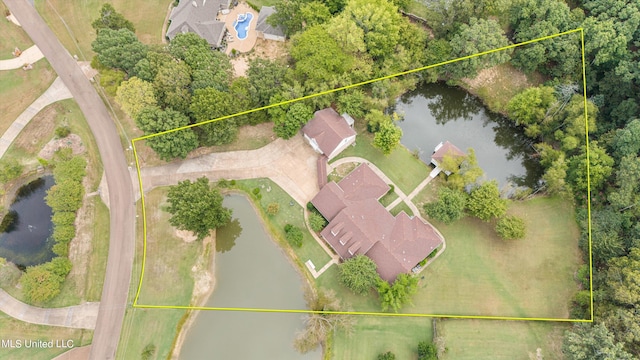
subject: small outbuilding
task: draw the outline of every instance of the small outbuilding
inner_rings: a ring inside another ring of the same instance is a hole
[[[273,26],[267,23],[267,19],[276,12],[275,7],[267,6],[263,6],[260,10],[257,21],[256,26],[256,30],[258,38],[262,38],[268,40],[280,41],[282,42],[286,40],[285,34],[283,30],[280,26]]]
[[[354,121],[352,117],[345,113],[341,115],[336,112],[333,108],[327,108],[315,112],[314,117],[302,128],[303,136],[315,151],[326,156],[330,159],[336,156],[348,146],[355,142],[356,134],[355,130],[353,129]]]

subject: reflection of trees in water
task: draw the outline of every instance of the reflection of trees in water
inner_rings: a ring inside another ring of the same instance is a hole
[[[14,210],[10,210],[4,217],[0,223],[0,233],[8,233],[14,231],[19,223],[19,218],[18,213]]]
[[[437,124],[444,124],[449,121],[459,119],[468,121],[472,119],[474,114],[481,112],[484,109],[482,105],[476,98],[465,92],[459,89],[435,83],[437,84],[429,84],[422,86],[417,89],[402,96],[401,100],[403,104],[410,104],[413,97],[420,95],[429,100],[427,105]]]
[[[216,252],[223,253],[228,251],[232,249],[235,245],[236,240],[242,232],[242,227],[238,218],[233,219],[226,225],[217,229],[216,232]]]
[[[42,187],[45,185],[45,177],[43,177],[35,180],[19,188],[17,192],[16,198],[14,202],[19,200],[25,197],[27,197],[37,191]]]

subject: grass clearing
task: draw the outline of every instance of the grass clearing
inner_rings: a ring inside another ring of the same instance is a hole
[[[3,18],[0,22],[0,45],[0,60],[10,59],[14,57],[13,52],[14,48],[16,47],[23,51],[33,45],[33,41],[29,37],[22,28]],[[4,3],[0,3],[0,13],[4,17],[8,9]]]
[[[379,199],[379,202],[385,207],[389,205],[399,197],[395,192],[389,192]]]
[[[432,319],[428,318],[407,317],[403,318],[393,317],[363,316],[357,316],[351,336],[343,330],[336,331],[333,336],[332,359],[354,359],[375,360],[378,354],[390,351],[396,355],[396,359],[417,359],[417,349],[419,341],[431,341],[433,336],[432,329]]]
[[[357,135],[355,146],[350,146],[331,161],[334,161],[341,158],[353,156],[365,158],[383,171],[404,193],[408,194],[429,175],[430,169],[425,163],[413,156],[411,152],[403,146],[398,146],[391,154],[386,156],[379,150],[372,146],[373,136],[369,133],[361,126],[357,126],[358,136]]]
[[[478,96],[487,107],[492,111],[506,115],[506,108],[508,103],[514,96],[527,88],[540,85],[546,80],[539,74],[535,73],[528,75],[517,69],[509,63],[505,63],[491,68],[481,70],[476,78],[462,80],[460,85],[472,94]]]
[[[109,210],[103,202],[97,197],[93,197],[93,217],[94,221],[89,225],[93,227],[92,247],[89,260],[85,286],[85,297],[86,301],[100,301],[102,293],[106,268],[109,247],[110,233],[109,221],[110,217]]]
[[[414,215],[412,210],[409,207],[404,201],[401,201],[400,203],[390,210],[390,213],[395,216],[399,214],[403,210],[407,215],[412,216]]]
[[[35,0],[36,8],[69,52],[77,55],[82,60],[90,61],[94,55],[91,49],[91,42],[96,38],[96,33],[91,24],[98,16],[100,8],[104,2],[99,0]],[[114,0],[110,2],[118,12],[133,23],[136,30],[136,34],[141,42],[148,44],[158,44],[162,42],[162,27],[168,11],[168,6],[173,2],[166,0],[149,0],[141,2],[137,1]]]
[[[49,360],[62,353],[68,350],[64,348],[26,348],[24,344],[25,340],[31,340],[35,341],[40,340],[47,341],[54,340],[54,346],[57,339],[63,341],[72,340],[74,348],[90,344],[93,337],[93,331],[58,327],[54,327],[31,324],[20,321],[10,317],[0,311],[0,338],[4,341],[9,340],[13,340],[15,346],[17,340],[22,341],[22,348],[3,347],[0,353],[0,358],[7,360],[15,359],[44,360]]]
[[[563,359],[561,351],[563,332],[571,326],[564,324],[540,322],[492,321],[467,319],[463,320],[445,319],[439,321],[437,327],[438,335],[444,338],[446,348],[448,349],[442,359],[443,360],[527,360],[536,358],[529,355],[536,355],[536,349],[540,348],[545,359]]]
[[[4,100],[0,102],[0,134],[3,134],[22,112],[41,95],[42,95],[57,76],[45,58],[34,64],[32,70],[25,71],[21,69],[0,71],[0,98]]]

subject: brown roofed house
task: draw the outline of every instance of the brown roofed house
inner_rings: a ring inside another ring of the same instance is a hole
[[[456,157],[461,156],[467,156],[464,152],[448,141],[440,144],[436,147],[432,156],[432,163],[437,167],[441,161],[442,162],[443,158],[447,155]]]
[[[437,231],[430,225],[415,217],[410,217],[403,211],[395,217],[378,201],[390,188],[367,164],[361,164],[338,183],[331,182],[324,186],[311,202],[329,222],[320,234],[324,239],[343,260],[362,254],[371,258],[377,265],[377,270],[382,279],[391,282],[401,273],[409,272],[441,244],[443,240]]]
[[[327,108],[315,112],[314,117],[301,129],[305,138],[315,151],[326,156],[330,159],[336,156],[349,145],[355,142],[356,133],[353,128],[353,120],[347,113],[340,115],[332,108]]]

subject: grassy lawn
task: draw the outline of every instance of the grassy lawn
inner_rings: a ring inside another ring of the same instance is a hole
[[[379,201],[382,205],[386,207],[387,206],[397,199],[399,196],[394,192],[389,192],[383,196]]]
[[[101,297],[103,288],[109,245],[109,236],[110,232],[109,225],[109,211],[105,204],[96,197],[93,200],[94,204],[92,209],[94,221],[89,225],[93,228],[92,248],[90,256],[85,286],[85,299],[88,301],[99,301]]]
[[[561,349],[563,333],[570,326],[566,324],[535,322],[465,320],[445,319],[440,321],[437,327],[438,336],[444,337],[445,345],[448,350],[442,360],[525,360],[534,359],[529,354],[536,354],[536,349],[540,348],[545,359],[562,359]]]
[[[259,9],[263,6],[273,6],[279,2],[276,0],[248,0],[250,1],[246,1],[249,5]]]
[[[574,211],[570,205],[558,198],[537,198],[524,202],[511,203],[508,213],[524,217],[527,227],[527,237],[518,241],[505,241],[498,238],[492,226],[477,219],[468,217],[448,226],[434,221],[434,225],[440,230],[446,239],[447,247],[443,254],[430,266],[422,272],[418,295],[413,296],[415,306],[404,308],[404,312],[415,313],[560,318],[569,317],[568,301],[577,289],[572,276],[581,263],[577,242],[579,231],[571,215]]]
[[[432,331],[432,320],[429,318],[407,317],[400,318],[396,317],[358,316],[351,335],[342,330],[336,331],[333,338],[332,359],[350,359],[375,360],[378,354],[390,351],[396,355],[396,359],[410,360],[417,359],[417,346],[420,341],[431,341],[433,336]]]
[[[363,129],[359,129],[355,146],[350,146],[334,159],[334,161],[340,158],[353,156],[365,158],[382,170],[404,193],[408,194],[427,177],[430,171],[429,167],[423,162],[412,155],[410,151],[403,146],[398,146],[390,155],[386,156],[379,150],[372,146],[372,142],[373,136]]]
[[[36,0],[36,8],[63,44],[71,54],[77,54],[80,59],[90,61],[94,54],[91,48],[91,43],[95,38],[96,34],[91,24],[98,16],[100,8],[105,1],[97,0]],[[110,1],[116,10],[133,23],[136,29],[136,34],[142,43],[151,44],[161,43],[162,26],[167,13],[170,0],[148,0],[140,2],[121,0]]]
[[[16,320],[1,312],[0,313],[0,339],[5,340],[15,340],[19,340],[23,342],[22,348],[13,348],[3,347],[0,353],[0,358],[4,360],[20,360],[24,359],[35,360],[48,360],[68,350],[63,348],[25,348],[24,343],[25,340],[44,340],[48,341],[57,339],[64,340],[73,340],[74,348],[90,344],[94,333],[88,330],[71,329],[59,327],[53,327],[31,324]]]
[[[517,69],[507,62],[489,69],[482,70],[478,76],[474,79],[461,82],[461,86],[471,93],[479,97],[487,106],[490,110],[500,113],[506,113],[506,107],[511,98],[525,89],[533,86],[537,86],[543,83],[544,79],[541,75],[536,73],[528,75]]]
[[[253,179],[251,180],[243,180],[237,181],[237,187],[250,194],[254,188],[260,188],[261,199],[259,201],[254,195],[249,196],[250,200],[258,206],[261,217],[264,219],[271,235],[288,253],[293,250],[298,268],[305,274],[310,275],[304,264],[309,258],[315,265],[318,270],[332,259],[310,234],[308,231],[304,231],[306,227],[304,222],[303,209],[283,190],[279,186],[268,179]],[[284,227],[287,223],[303,229],[304,236],[302,247],[298,248],[290,247],[285,239]],[[274,202],[279,204],[279,212],[273,216],[267,214],[266,209],[269,204]],[[271,191],[267,191],[270,187]]]
[[[4,99],[0,103],[0,134],[4,133],[20,114],[48,88],[56,77],[55,73],[44,58],[34,64],[32,70],[26,71],[19,69],[14,70],[0,71],[0,99]]]
[[[16,46],[21,50],[25,50],[34,44],[26,33],[20,27],[9,21],[5,21],[6,19],[2,19],[0,22],[0,45],[0,60],[10,59],[13,58],[13,51]],[[8,9],[4,3],[0,3],[0,14],[4,17],[5,13]]]
[[[392,209],[390,211],[391,214],[395,216],[401,212],[401,211],[405,211],[406,215],[412,216],[414,215],[412,210],[409,207],[404,201],[402,201]]]

